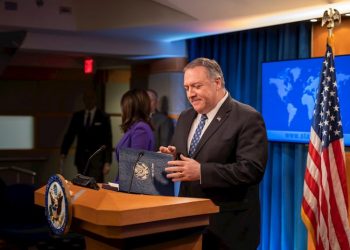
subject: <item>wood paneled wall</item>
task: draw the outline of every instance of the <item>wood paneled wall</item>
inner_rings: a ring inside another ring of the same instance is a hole
[[[335,27],[333,31],[335,40],[335,55],[339,55],[350,54],[350,17],[344,17],[340,25]],[[327,27],[321,27],[321,21],[313,24],[312,31],[312,48],[311,57],[323,57],[326,49],[326,45],[328,33]]]

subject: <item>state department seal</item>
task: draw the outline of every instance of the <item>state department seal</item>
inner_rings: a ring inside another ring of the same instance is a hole
[[[135,168],[134,175],[135,175],[137,179],[142,180],[146,180],[148,177],[150,173],[149,167],[144,163],[142,162],[138,162]]]
[[[46,186],[45,199],[45,214],[50,228],[54,234],[59,235],[64,234],[68,232],[70,227],[72,216],[72,211],[71,200],[68,186],[63,176],[58,174],[50,177]]]

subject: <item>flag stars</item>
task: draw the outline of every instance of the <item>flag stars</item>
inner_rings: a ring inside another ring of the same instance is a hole
[[[304,189],[304,198],[302,208],[302,212],[311,212],[307,214],[307,219],[315,218],[314,222],[312,226],[316,234],[315,236],[316,244],[328,249],[349,249],[348,232],[348,225],[337,222],[337,218],[347,218],[347,193],[345,179],[338,179],[338,176],[343,176],[346,171],[344,161],[344,154],[343,133],[340,120],[340,105],[337,99],[336,79],[332,49],[328,44],[324,62],[329,68],[325,70],[324,64],[322,71],[326,70],[326,75],[320,74],[319,87],[317,93],[317,98],[318,103],[315,104],[315,113],[312,123],[312,133],[315,132],[315,136],[310,136],[310,144],[314,147],[309,147],[308,162],[313,160],[313,164],[307,164],[308,172],[313,174],[316,170],[319,175],[309,175],[304,180],[304,188],[307,184],[307,188]],[[312,196],[318,191],[317,197],[311,201],[308,197]],[[327,82],[325,86],[321,84],[325,78]],[[304,204],[308,204],[308,210],[304,210]],[[338,225],[340,230],[333,230],[337,227]],[[326,206],[320,206],[320,204],[326,204]],[[329,178],[319,178],[324,176]],[[317,161],[314,160],[317,155]],[[344,241],[339,239],[345,239]]]
[[[323,148],[328,146],[333,140],[338,139],[342,137],[342,133],[341,123],[339,120],[340,118],[337,112],[340,112],[339,103],[339,99],[337,96],[337,85],[335,73],[335,67],[333,61],[333,56],[329,50],[323,63],[322,73],[319,80],[320,84],[315,101],[314,117],[313,124],[315,131],[320,139],[322,144]]]

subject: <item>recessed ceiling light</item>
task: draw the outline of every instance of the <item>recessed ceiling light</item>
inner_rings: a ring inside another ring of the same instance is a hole
[[[315,19],[310,19],[310,22],[317,22],[318,20],[314,18]]]
[[[345,16],[350,16],[350,13],[346,13]]]

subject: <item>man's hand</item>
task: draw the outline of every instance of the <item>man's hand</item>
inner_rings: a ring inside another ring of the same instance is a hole
[[[103,167],[103,175],[107,175],[109,173],[110,169],[110,164],[109,163],[105,163]]]
[[[173,155],[173,158],[176,159],[176,147],[169,145],[168,147],[160,146],[159,151],[162,153],[170,154]]]
[[[167,177],[168,178],[172,179],[173,182],[180,181],[195,181],[200,180],[200,163],[196,161],[191,158],[186,157],[181,154],[180,156],[180,160],[169,161],[168,164],[170,167],[165,168],[165,171],[168,172]]]

